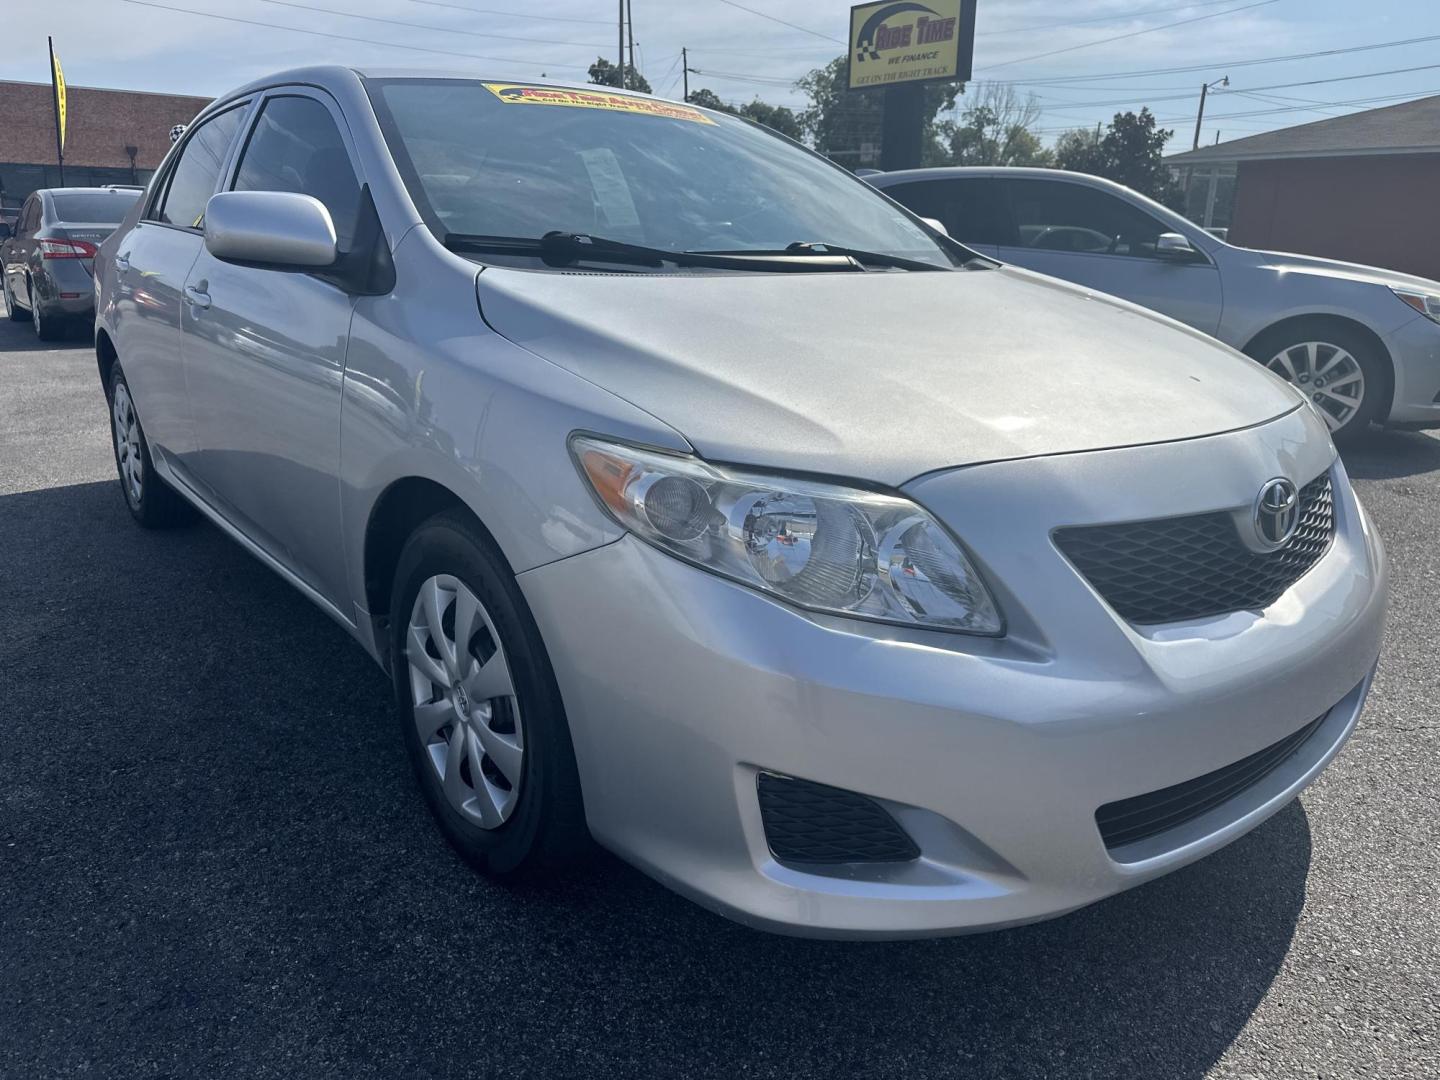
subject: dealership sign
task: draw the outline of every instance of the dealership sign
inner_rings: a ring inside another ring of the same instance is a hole
[[[907,83],[931,81],[962,81],[970,79],[973,50],[976,0],[889,0],[852,7],[849,44],[849,90],[868,89]]]

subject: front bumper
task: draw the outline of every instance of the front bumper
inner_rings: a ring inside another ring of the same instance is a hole
[[[1191,862],[1255,827],[1313,779],[1349,736],[1364,700],[1383,632],[1386,575],[1383,550],[1335,461],[1337,533],[1329,553],[1267,610],[1140,630],[1115,617],[1052,547],[1052,527],[1245,505],[1265,480],[1280,473],[1302,481],[1331,465],[1333,452],[1310,409],[1301,409],[1263,428],[1184,443],[994,464],[934,475],[909,486],[911,494],[956,527],[997,592],[1011,623],[1003,640],[914,631],[807,615],[671,558],[631,538],[519,575],[553,662],[569,716],[591,830],[600,842],[700,903],[756,927],[807,935],[901,937],[992,928],[1059,915]],[[865,794],[888,808],[922,850],[912,863],[809,869],[777,862],[768,849],[756,795],[759,771],[771,771]],[[1299,752],[1254,786],[1181,827],[1126,848],[1106,850],[1094,817],[1103,804],[1183,782],[1257,752],[1323,715],[1327,718]]]
[[[1399,425],[1440,426],[1440,326],[1421,315],[1417,315],[1383,338],[1393,362],[1395,382],[1388,422]]]

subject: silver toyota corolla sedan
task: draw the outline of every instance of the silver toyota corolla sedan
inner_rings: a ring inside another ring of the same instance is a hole
[[[346,628],[393,677],[401,732],[424,796],[449,841],[485,871],[503,876],[566,863],[591,837],[690,898],[751,925],[814,936],[912,936],[995,927],[1058,915],[1191,862],[1254,828],[1316,777],[1354,729],[1378,658],[1386,593],[1385,556],[1317,411],[1281,380],[1209,338],[1149,312],[977,256],[823,158],[747,121],[637,94],[474,79],[319,67],[277,75],[217,99],[188,130],[100,258],[96,343],[125,501],[142,526],[164,526],[199,510]]]
[[[951,236],[978,252],[1141,304],[1210,334],[1261,362],[1309,396],[1338,441],[1358,437],[1375,421],[1415,427],[1440,427],[1440,282],[1392,271],[1307,256],[1234,247],[1140,193],[1103,178],[1053,169],[948,167],[870,174],[866,180],[912,210],[942,222]]]

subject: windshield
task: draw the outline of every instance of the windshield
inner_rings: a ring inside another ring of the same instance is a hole
[[[139,195],[139,191],[116,190],[103,193],[69,194],[52,194],[57,220],[64,222],[119,224]]]
[[[629,97],[608,92],[447,79],[367,80],[367,87],[394,157],[427,224],[440,236],[539,238],[552,231],[590,235],[677,252],[779,251],[795,243],[825,243],[952,268],[963,261],[861,181],[777,135],[739,119],[645,97]],[[490,252],[485,261],[534,266],[535,256]]]

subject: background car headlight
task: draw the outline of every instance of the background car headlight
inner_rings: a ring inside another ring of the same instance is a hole
[[[713,466],[692,457],[672,455],[575,435],[569,446],[579,469],[607,511],[628,531],[669,553],[698,566],[809,609],[874,620],[986,635],[1000,634],[1004,627],[993,599],[959,545],[931,515],[908,499],[797,478],[744,473]]]
[[[1398,298],[1421,314],[1435,322],[1440,323],[1440,295],[1422,293],[1396,288],[1390,289]]]

